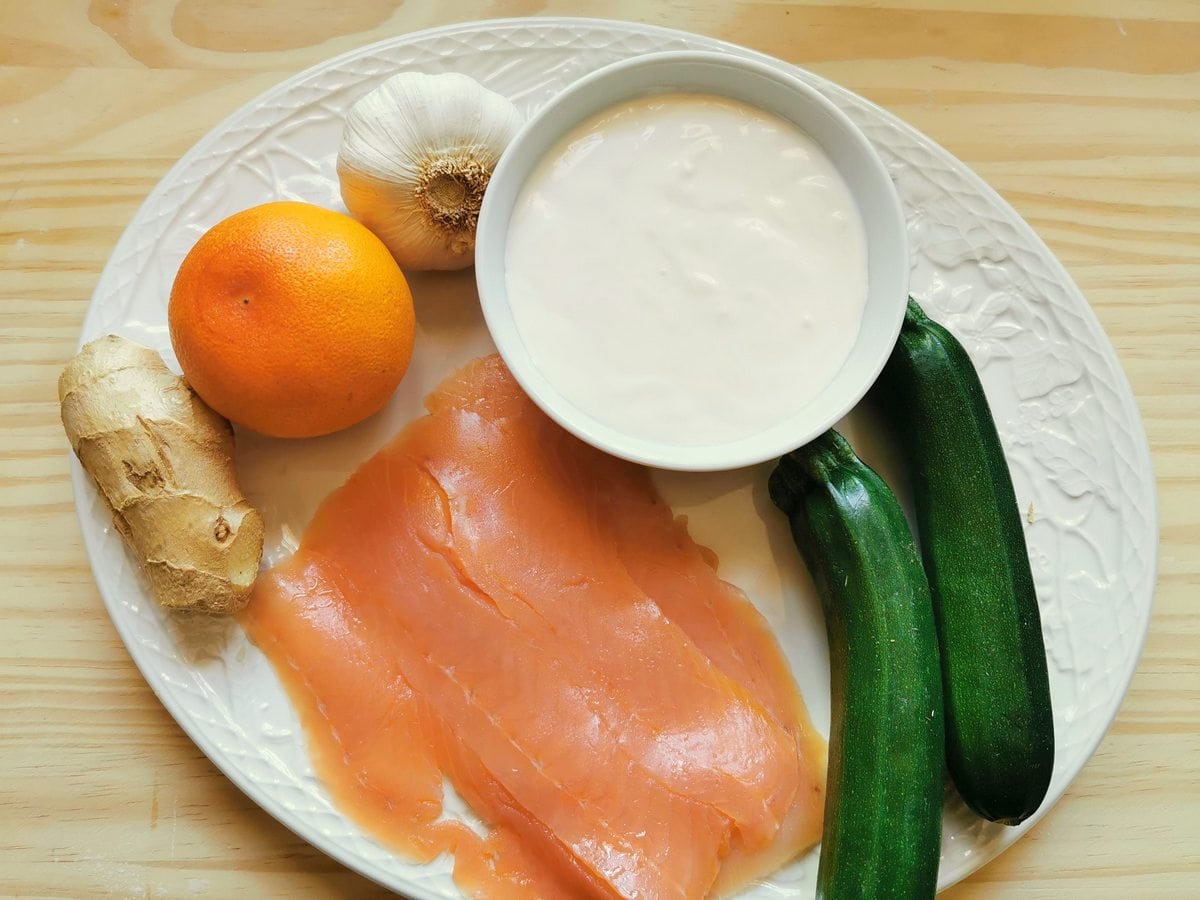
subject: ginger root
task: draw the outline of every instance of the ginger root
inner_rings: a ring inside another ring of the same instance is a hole
[[[88,343],[66,367],[58,382],[63,424],[74,451],[103,494],[113,512],[115,526],[130,545],[148,577],[155,599],[164,607],[219,613],[233,613],[245,605],[259,568],[265,528],[261,514],[250,506],[239,486],[233,464],[233,427],[200,399],[184,379],[171,373],[154,350],[111,334]]]

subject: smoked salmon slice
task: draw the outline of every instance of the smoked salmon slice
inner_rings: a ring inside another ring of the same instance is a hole
[[[324,502],[293,557],[261,577],[242,623],[276,668],[300,713],[316,768],[339,807],[381,839],[418,861],[453,852],[459,887],[475,896],[701,898],[736,886],[813,844],[820,835],[825,756],[774,636],[746,597],[722,580],[655,492],[645,470],[602,454],[568,435],[533,406],[497,357],[485,357],[454,374],[427,399],[428,415],[414,421]],[[443,814],[445,777],[490,829],[486,836]]]

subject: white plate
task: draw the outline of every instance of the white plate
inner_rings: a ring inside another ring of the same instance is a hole
[[[906,207],[915,295],[962,339],[981,372],[1006,448],[1022,509],[1042,608],[1055,710],[1057,761],[1046,810],[1083,766],[1112,721],[1134,670],[1147,626],[1155,576],[1157,533],[1154,486],[1146,440],[1127,380],[1087,303],[1058,262],[1016,213],[967,169],[928,139],[880,109],[829,82],[776,61],[825,93],[865,131],[885,160]],[[344,111],[385,76],[400,69],[465,72],[531,111],[578,77],[607,63],[650,51],[702,49],[766,58],[708,38],[638,25],[578,19],[532,18],[460,25],[387,40],[318,65],[261,96],[222,123],[185,155],[151,194],[120,240],[97,287],[80,340],[112,332],[148,343],[174,362],[165,326],[166,299],[178,264],[200,233],[226,215],[266,200],[290,198],[341,208],[333,166]],[[234,624],[180,622],[155,607],[92,485],[73,461],[72,475],[85,542],[100,591],[128,650],[159,698],[201,749],[256,802],[297,833],[354,869],[414,898],[456,897],[448,860],[412,866],[369,838],[335,809],[312,772],[297,721],[268,663]],[[412,278],[420,326],[413,366],[387,411],[356,428],[318,441],[282,442],[241,434],[238,461],[246,489],[267,514],[269,559],[285,557],[319,500],[419,410],[421,397],[457,364],[490,349],[470,272]],[[767,467],[713,475],[664,475],[660,485],[676,507],[691,514],[693,535],[719,552],[724,576],[746,588],[778,632],[817,723],[828,724],[827,654],[820,610],[781,520],[764,497]],[[1013,842],[1033,823],[1012,829],[979,821],[951,794],[947,798],[940,885],[960,880]],[[816,854],[810,854],[749,891],[755,897],[812,896]],[[865,457],[888,475],[895,470],[870,416],[857,412],[842,424]]]

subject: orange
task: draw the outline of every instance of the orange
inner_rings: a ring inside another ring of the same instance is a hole
[[[168,318],[171,340],[185,377],[203,400],[224,417],[263,434],[280,437],[310,437],[329,433],[359,422],[383,407],[404,375],[412,356],[415,322],[411,295],[406,279],[384,244],[366,227],[346,215],[300,202],[272,202],[239,212],[210,228],[187,254],[177,274],[170,296]]]

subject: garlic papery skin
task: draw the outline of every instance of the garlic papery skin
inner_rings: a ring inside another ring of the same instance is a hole
[[[337,166],[342,196],[349,212],[383,240],[403,270],[458,269],[473,264],[476,226],[482,198],[498,159],[524,121],[512,102],[464,75],[405,72],[390,77],[353,106],[345,122]]]

